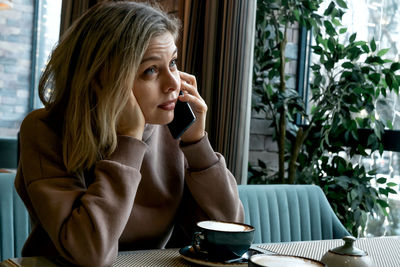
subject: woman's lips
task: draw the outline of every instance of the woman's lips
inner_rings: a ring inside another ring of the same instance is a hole
[[[164,110],[169,111],[174,110],[176,103],[177,99],[175,99],[170,101],[164,102],[165,103],[159,105],[158,107]]]

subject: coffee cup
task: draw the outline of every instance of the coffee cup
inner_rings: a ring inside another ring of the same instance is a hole
[[[246,252],[247,252],[253,241],[255,228],[250,225],[238,223],[209,220],[207,221],[201,221],[197,223],[199,231],[193,234],[192,246],[196,253],[206,254],[209,259],[223,261],[240,257]]]
[[[325,267],[327,266],[323,263],[315,260],[302,257],[286,255],[272,254],[258,254],[250,257],[248,265],[250,267],[285,267],[289,266],[304,267]]]

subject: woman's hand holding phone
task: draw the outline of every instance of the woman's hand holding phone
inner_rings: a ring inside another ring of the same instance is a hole
[[[129,99],[123,110],[120,115],[117,124],[117,135],[125,135],[133,137],[142,140],[145,124],[145,119],[142,111],[134,95],[131,89]]]
[[[179,72],[181,83],[180,90],[184,93],[178,97],[180,101],[189,103],[196,117],[194,123],[181,135],[181,141],[187,143],[193,143],[198,141],[205,136],[205,122],[206,120],[207,106],[205,102],[199,94],[197,90],[197,84],[195,76],[183,72]],[[144,115],[136,98],[132,90],[129,99],[124,109],[121,113],[117,123],[117,135],[128,135],[141,140],[143,135],[145,124],[146,123]]]
[[[199,94],[197,88],[197,84],[195,76],[188,74],[184,72],[180,71],[181,85],[181,90],[184,94],[179,96],[179,100],[183,102],[188,102],[196,116],[196,120],[184,133],[181,137],[181,141],[187,143],[193,143],[198,141],[205,136],[205,131],[206,115],[208,107],[205,102]]]

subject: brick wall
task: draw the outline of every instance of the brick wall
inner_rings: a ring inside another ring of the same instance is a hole
[[[258,159],[264,161],[269,169],[271,169],[271,174],[278,170],[278,154],[277,156],[278,149],[277,144],[273,139],[273,128],[268,126],[272,123],[268,118],[265,113],[258,113],[253,110],[251,119],[250,128],[249,163],[253,165],[257,165]],[[287,82],[287,87],[295,89],[296,85],[297,58],[298,48],[298,28],[293,28],[288,31],[288,42],[286,50],[286,57],[291,60],[286,64],[286,74],[292,77]],[[253,102],[255,99],[253,95]]]
[[[28,111],[28,107],[31,69],[32,30],[34,9],[33,8],[33,0],[13,0],[13,9],[5,10],[0,10],[0,137],[16,137],[21,122]]]

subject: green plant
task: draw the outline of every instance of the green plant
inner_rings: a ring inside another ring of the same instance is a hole
[[[278,144],[278,152],[279,170],[275,176],[268,177],[267,167],[261,160],[257,168],[250,166],[249,170],[251,183],[267,182],[290,183],[315,183],[322,187],[337,215],[353,235],[358,235],[365,227],[368,214],[381,214],[388,215],[387,195],[397,193],[391,188],[396,185],[383,178],[375,180],[375,171],[366,171],[364,167],[351,161],[355,155],[366,156],[375,151],[384,152],[381,137],[385,127],[392,128],[391,122],[381,121],[375,114],[375,101],[379,98],[385,98],[388,91],[395,91],[398,95],[400,78],[396,73],[400,68],[400,63],[383,58],[389,49],[378,50],[375,41],[356,41],[356,34],[352,34],[348,39],[344,38],[347,29],[341,25],[341,20],[347,6],[344,0],[332,0],[322,16],[317,12],[323,0],[258,0],[258,6],[256,28],[255,62],[253,78],[253,91],[259,100],[252,107],[257,111],[263,111],[273,120],[271,125],[274,129],[274,137]],[[318,56],[318,60],[312,64],[311,99],[311,114],[306,114],[303,98],[294,90],[286,87],[287,76],[285,72],[286,56],[287,32],[294,24],[312,31],[315,42],[311,51]],[[359,129],[373,129],[373,132],[364,143],[359,136]],[[302,126],[296,125],[295,118],[300,115],[306,123]]]

